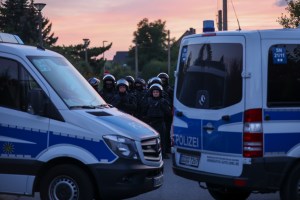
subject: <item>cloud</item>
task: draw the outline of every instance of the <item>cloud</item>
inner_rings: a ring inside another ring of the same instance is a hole
[[[280,7],[287,6],[287,1],[285,0],[276,0],[275,5]],[[288,1],[289,1],[290,0],[288,0]]]

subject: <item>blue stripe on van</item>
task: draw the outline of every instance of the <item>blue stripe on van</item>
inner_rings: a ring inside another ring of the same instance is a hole
[[[49,139],[49,146],[51,146],[59,144],[71,144],[77,146],[86,150],[92,153],[98,160],[105,159],[109,162],[113,161],[116,157],[108,148],[102,140],[98,141],[94,141],[89,139],[76,138],[72,137],[66,137],[65,135],[53,134],[51,132]]]
[[[300,143],[300,131],[291,133],[287,128],[286,130],[282,130],[282,133],[278,133],[278,129],[276,133],[266,133],[264,136],[264,149],[265,153],[282,153],[286,154],[289,151],[294,147]],[[265,120],[271,123],[276,123],[276,121],[281,121],[281,123],[288,122],[292,122],[296,125],[298,123],[300,123],[300,109],[279,109],[273,108],[271,109],[265,109],[264,112],[264,116]]]
[[[47,148],[47,133],[40,130],[27,130],[23,127],[1,126],[0,124],[0,135],[2,136],[0,142],[0,150],[1,154],[6,155],[21,155],[35,157],[42,151]]]
[[[265,134],[264,138],[265,152],[266,153],[286,153],[294,147],[300,143],[300,131],[299,129],[299,133],[291,133],[271,134]]]
[[[300,120],[300,109],[267,109],[265,110],[264,111],[264,116],[269,118],[269,120]]]
[[[28,158],[28,156],[34,158],[43,151],[47,149],[47,144],[48,132],[41,130],[27,130],[21,127],[3,126],[2,127],[0,123],[0,156],[18,156],[18,158],[22,158],[19,156],[24,156],[23,158]],[[105,159],[109,162],[115,159],[116,157],[108,148],[103,141],[95,141],[78,138],[71,137],[65,136],[68,134],[63,135],[50,133],[49,138],[49,146],[60,144],[71,144],[76,146],[80,146],[80,148],[84,148],[92,153],[98,160]]]

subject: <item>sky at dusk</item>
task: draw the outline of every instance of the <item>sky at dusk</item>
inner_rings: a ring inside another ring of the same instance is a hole
[[[150,22],[160,19],[166,22],[166,29],[170,30],[171,37],[178,39],[184,32],[190,28],[195,28],[197,33],[202,33],[203,20],[212,20],[217,21],[217,11],[222,9],[222,0],[124,0],[35,0],[34,3],[47,3],[46,7],[42,10],[43,16],[52,22],[52,32],[59,38],[56,45],[74,45],[83,43],[83,38],[88,38],[91,42],[89,47],[99,47],[103,45],[103,41],[109,41],[104,44],[107,45],[112,42],[112,48],[105,52],[106,59],[112,59],[116,51],[128,51],[129,46],[133,45],[133,32],[137,30],[137,24],[144,18],[148,18]],[[228,30],[234,30],[238,29],[238,25],[234,10],[237,16],[242,30],[282,28],[277,21],[281,14],[287,14],[285,9],[287,5],[285,0],[228,0]]]

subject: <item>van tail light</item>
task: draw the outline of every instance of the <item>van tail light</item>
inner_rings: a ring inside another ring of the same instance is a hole
[[[246,110],[244,114],[244,119],[243,140],[243,156],[251,158],[256,157],[262,157],[263,155],[263,137],[262,116],[262,109],[249,109],[251,110]]]

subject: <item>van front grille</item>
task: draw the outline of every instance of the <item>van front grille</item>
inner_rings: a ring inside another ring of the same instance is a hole
[[[161,151],[161,143],[159,138],[151,138],[153,139],[143,140],[141,143],[142,149],[144,156],[145,160],[150,161],[160,161]]]

